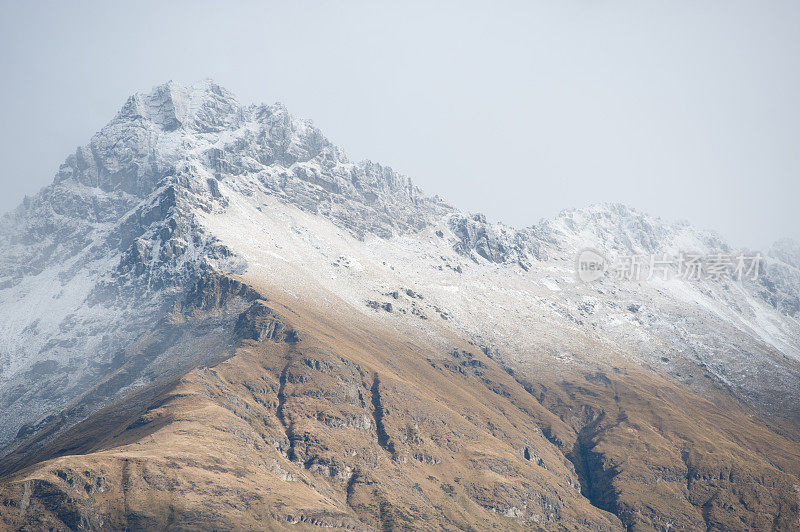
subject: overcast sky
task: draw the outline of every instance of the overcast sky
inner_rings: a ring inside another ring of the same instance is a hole
[[[782,235],[800,239],[800,1],[665,1],[435,2],[252,2],[119,2],[23,2],[0,0],[0,161],[0,211],[6,212],[50,182],[62,160],[112,118],[128,96],[171,79],[188,84],[210,76],[246,103],[282,101],[296,116],[309,118],[355,159],[370,158],[410,175],[428,194],[439,194],[457,206],[515,226],[525,226],[569,208],[604,201],[622,202],[671,220],[682,219],[723,234],[735,244],[763,248]]]

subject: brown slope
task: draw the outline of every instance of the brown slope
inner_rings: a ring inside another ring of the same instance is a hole
[[[279,307],[286,319],[261,301],[243,316],[237,330],[245,339],[234,357],[214,367],[192,371],[139,414],[114,427],[105,427],[106,420],[127,405],[117,405],[91,418],[79,432],[101,426],[109,435],[85,454],[59,457],[28,467],[3,481],[2,518],[7,526],[88,526],[164,528],[172,522],[188,528],[281,528],[295,522],[352,528],[520,529],[562,523],[595,530],[618,529],[618,519],[591,506],[580,494],[571,464],[546,440],[532,418],[501,395],[479,386],[471,370],[482,365],[463,343],[455,356],[439,353],[388,332],[367,329],[367,324],[345,324]],[[506,375],[523,404],[561,430],[561,423]]]
[[[133,399],[94,415],[76,433],[104,434],[80,454],[41,461],[0,480],[0,523],[11,530],[21,527],[227,529],[312,529],[323,525],[354,529],[531,529],[614,530],[626,525],[633,530],[794,530],[797,525],[800,446],[768,430],[754,414],[726,397],[703,399],[652,373],[622,364],[560,364],[532,353],[528,367],[505,367],[469,342],[453,337],[450,350],[437,350],[418,338],[408,338],[347,312],[319,315],[314,307],[293,300],[290,305],[260,301],[243,314],[235,330],[242,342],[233,357],[213,367],[193,370],[153,399]],[[118,412],[132,412],[123,422]]]

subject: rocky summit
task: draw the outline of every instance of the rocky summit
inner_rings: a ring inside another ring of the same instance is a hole
[[[0,220],[0,526],[9,530],[318,530],[715,530],[800,530],[800,246],[784,239],[761,253],[735,249],[714,233],[656,218],[623,205],[605,204],[568,212],[523,229],[510,228],[426,195],[408,178],[376,162],[352,162],[309,121],[295,118],[281,105],[244,105],[220,85],[207,81],[187,88],[171,82],[130,98],[107,125],[60,166],[52,183]],[[607,259],[701,255],[705,257],[758,256],[759,264],[744,275],[618,277],[609,271],[590,283],[576,277],[576,257],[586,248]]]

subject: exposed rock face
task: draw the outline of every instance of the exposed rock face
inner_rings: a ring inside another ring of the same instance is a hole
[[[602,205],[570,212],[518,231],[425,196],[409,179],[373,162],[352,163],[309,122],[292,118],[282,105],[244,105],[212,82],[188,88],[171,83],[130,98],[116,117],[62,165],[53,184],[0,220],[0,481],[0,521],[7,528],[344,528],[356,530],[416,528],[479,529],[791,530],[797,527],[800,450],[800,256],[796,242],[779,242],[766,254],[757,279],[662,280],[575,282],[573,261],[579,249],[591,247],[610,258],[635,254],[738,254],[715,234],[660,220],[621,205]]]
[[[780,312],[797,318],[800,314],[800,295],[797,288],[800,284],[800,244],[791,240],[782,240],[775,243],[768,253],[769,261],[766,266],[766,274],[762,281],[762,295]]]
[[[261,341],[267,340],[284,341],[290,343],[294,343],[298,341],[297,332],[290,328],[286,328],[282,317],[274,312],[261,301],[257,301],[253,305],[240,315],[236,323],[234,331],[239,339]]]
[[[471,216],[457,215],[450,217],[449,224],[451,229],[458,240],[454,247],[457,252],[477,261],[477,257],[496,263],[515,263],[525,270],[529,269],[532,261],[544,258],[541,254],[539,243],[527,238],[525,234],[503,226],[488,223],[484,215],[476,214]]]

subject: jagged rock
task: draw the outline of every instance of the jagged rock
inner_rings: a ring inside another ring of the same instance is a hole
[[[284,318],[262,303],[257,300],[253,305],[240,315],[236,323],[234,331],[238,338],[259,341],[269,340],[278,341],[284,341],[288,343],[294,343],[298,341],[297,334],[291,327],[287,327]]]

